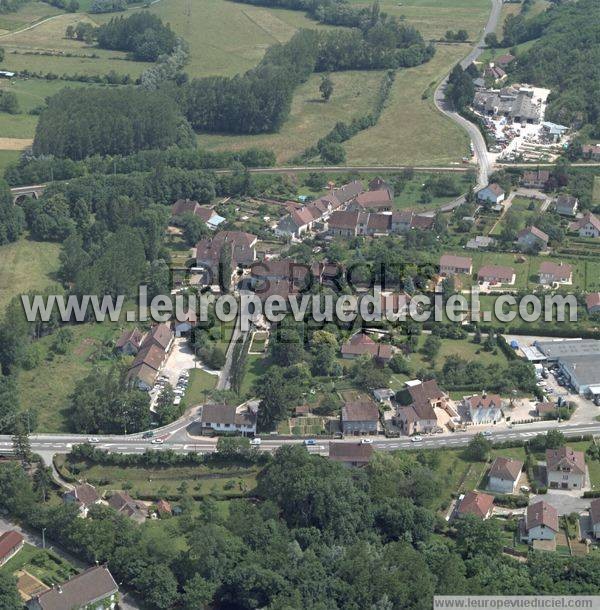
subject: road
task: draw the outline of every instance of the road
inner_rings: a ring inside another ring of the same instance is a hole
[[[447,76],[437,88],[434,95],[434,103],[439,110],[467,131],[473,145],[474,153],[479,166],[477,187],[481,188],[487,185],[492,168],[487,152],[485,141],[478,127],[464,118],[456,112],[452,108],[445,98],[445,90],[448,80]],[[461,66],[464,70],[475,60],[479,57],[485,48],[485,35],[495,31],[499,21],[502,5],[502,0],[492,0],[492,6],[488,21],[484,29],[480,40],[467,56],[461,62]]]

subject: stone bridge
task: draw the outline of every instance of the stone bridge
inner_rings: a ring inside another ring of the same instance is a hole
[[[11,192],[13,199],[14,204],[22,203],[26,198],[38,199],[42,194],[46,187],[45,183],[40,185],[25,186],[19,187],[11,188]]]

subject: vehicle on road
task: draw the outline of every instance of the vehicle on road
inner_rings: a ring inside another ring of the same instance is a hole
[[[412,443],[413,442],[419,442],[423,440],[424,439],[420,436],[415,436],[411,438]]]
[[[316,445],[316,441],[313,439],[308,439],[304,440],[304,445],[307,446],[312,446]]]
[[[154,436],[154,432],[152,431],[148,431],[143,433],[142,438],[145,439],[151,438]]]
[[[253,446],[260,446],[262,441],[261,440],[260,438],[254,438],[250,440],[250,445]]]
[[[95,444],[100,442],[98,438],[94,437],[90,437],[89,439],[88,437],[88,443]]]
[[[373,444],[373,440],[369,438],[362,438],[360,442],[362,444]]]
[[[483,436],[489,437],[490,436],[493,434],[491,430],[486,430],[483,432]]]
[[[164,440],[159,438],[155,438],[151,440],[152,445],[153,444],[163,444],[164,442]]]

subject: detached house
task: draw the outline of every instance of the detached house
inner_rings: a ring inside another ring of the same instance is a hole
[[[549,488],[557,489],[582,489],[586,483],[586,472],[585,457],[583,452],[574,450],[566,446],[558,449],[546,449],[546,458],[547,482]]]
[[[135,328],[133,329],[124,331],[118,339],[115,345],[115,350],[122,355],[136,355],[140,349],[144,336],[144,334],[139,329]]]
[[[355,467],[362,466],[368,463],[372,457],[373,453],[373,445],[366,443],[329,442],[329,460],[340,462],[345,465]]]
[[[117,491],[112,493],[108,501],[109,506],[118,512],[128,517],[138,523],[143,523],[148,515],[147,507],[141,502],[134,500],[127,492],[121,491]]]
[[[360,194],[348,205],[348,210],[369,211],[390,211],[393,206],[393,196],[390,190],[385,188],[381,189],[367,191]]]
[[[474,491],[469,491],[463,496],[458,505],[457,510],[457,515],[460,516],[473,515],[483,520],[488,519],[492,514],[493,510],[494,496],[485,493]]]
[[[593,535],[595,539],[600,539],[600,498],[596,498],[591,501],[590,506],[589,512]]]
[[[539,273],[539,283],[545,285],[550,285],[555,283],[562,284],[571,284],[573,271],[571,265],[560,262],[559,264],[549,261],[545,261],[541,263]]]
[[[505,192],[499,184],[495,183],[492,183],[480,190],[477,194],[477,200],[482,203],[486,203],[494,205],[497,205],[501,203],[505,200]]]
[[[103,566],[94,566],[80,573],[61,585],[57,585],[41,594],[32,598],[27,604],[28,610],[112,610],[117,607],[119,590],[117,584],[108,569]]]
[[[231,258],[231,262],[232,272],[238,265],[247,266],[256,260],[256,246],[258,239],[255,235],[240,231],[223,231],[218,233],[211,238],[206,238],[199,241],[196,247],[196,262],[198,267],[204,267],[210,270],[215,281],[219,276],[219,267],[223,253],[226,249]],[[224,278],[226,282],[228,278]]]
[[[465,274],[470,275],[472,272],[472,259],[469,257],[462,257],[449,254],[443,254],[440,259],[440,274],[446,276],[461,274]]]
[[[548,246],[549,236],[544,232],[534,226],[528,226],[517,234],[517,244],[524,250],[546,250]]]
[[[343,433],[355,435],[360,434],[376,434],[377,432],[379,417],[379,411],[377,406],[373,403],[365,401],[355,401],[353,402],[347,402],[342,406],[341,415],[341,425]]]
[[[587,310],[589,314],[593,314],[600,313],[600,292],[594,292],[586,295],[586,304]]]
[[[365,333],[359,332],[353,336],[345,343],[341,346],[341,354],[344,359],[353,359],[365,355],[369,355],[378,361],[384,363],[392,359],[393,353],[392,346],[388,344],[377,343]]]
[[[580,237],[585,237],[596,238],[600,237],[600,220],[593,213],[587,213],[579,220],[571,224],[571,229],[577,231]]]
[[[506,494],[510,494],[514,493],[518,484],[523,466],[523,462],[512,458],[498,457],[494,461],[488,474],[488,482],[487,489],[494,492]]]
[[[545,501],[540,501],[536,503],[529,505],[522,523],[521,534],[522,539],[531,543],[535,540],[555,540],[556,535],[559,531],[559,524],[558,513],[556,509]]]
[[[91,485],[87,483],[76,486],[72,489],[64,493],[62,497],[64,502],[68,504],[72,503],[78,506],[81,516],[86,517],[91,506],[100,502],[100,497],[95,488]]]
[[[275,230],[276,235],[283,236],[291,236],[298,237],[312,230],[314,223],[323,216],[322,211],[317,207],[313,205],[305,206],[298,209],[294,209],[280,220]]]
[[[176,223],[178,218],[186,214],[192,214],[202,220],[210,229],[214,229],[226,219],[220,216],[210,207],[200,205],[197,201],[186,199],[179,199],[173,205],[171,211],[171,217],[174,223]]]
[[[577,198],[571,195],[566,194],[562,194],[557,197],[555,204],[555,208],[557,213],[561,215],[574,217],[577,211],[579,202]]]
[[[587,144],[582,146],[582,154],[583,158],[598,161],[600,160],[600,144],[595,144],[591,145]]]
[[[406,383],[406,387],[397,394],[396,399],[399,405],[393,421],[405,434],[410,435],[417,433],[430,433],[439,428],[437,416],[435,408],[443,409],[451,415],[456,415],[450,406],[447,394],[439,388],[435,380],[420,382],[415,380]]]
[[[463,398],[463,405],[470,420],[474,425],[487,424],[491,423],[494,424],[502,419],[503,399],[498,395],[474,395]]]
[[[540,170],[534,171],[525,171],[521,179],[521,185],[527,188],[542,189],[546,188],[548,182],[550,178],[550,170]]]
[[[256,411],[243,407],[239,408],[233,405],[208,404],[203,406],[200,421],[203,431],[238,433],[245,435],[255,434],[257,416]]]
[[[481,267],[478,272],[478,281],[493,284],[514,284],[515,280],[515,273],[514,269],[510,267],[487,265]]]

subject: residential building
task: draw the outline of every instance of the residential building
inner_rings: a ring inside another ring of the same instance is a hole
[[[570,229],[578,232],[580,237],[585,237],[596,238],[600,237],[600,219],[591,213],[586,213],[582,218],[571,224]]]
[[[237,407],[233,405],[207,404],[202,407],[200,422],[203,431],[238,433],[244,435],[251,435],[256,433],[256,426],[257,414],[256,410],[246,406]]]
[[[600,144],[586,144],[582,146],[582,155],[584,159],[589,159],[595,161],[600,161]]]
[[[481,250],[489,248],[495,244],[495,239],[488,236],[477,236],[471,239],[466,243],[465,247],[468,249]]]
[[[452,416],[456,415],[450,404],[448,395],[439,388],[435,380],[430,380],[423,382],[416,380],[406,382],[405,387],[397,394],[396,399],[398,403],[396,414],[393,418],[393,422],[407,435],[422,433],[431,433],[439,428],[437,415],[435,411],[436,408],[442,409]]]
[[[510,494],[515,493],[521,474],[524,463],[519,460],[505,457],[497,457],[494,461],[489,471],[487,489],[494,492],[506,494]]]
[[[546,449],[546,466],[548,487],[555,489],[581,489],[585,487],[586,479],[586,472],[585,457],[583,452],[574,450],[565,446],[558,449]]]
[[[355,237],[357,234],[357,228],[360,212],[356,211],[334,211],[331,215],[327,223],[328,229],[328,233],[333,236],[340,237]]]
[[[185,335],[189,334],[196,325],[197,323],[197,317],[196,312],[191,309],[188,309],[183,316],[173,322],[174,328],[174,336],[178,338]]]
[[[546,250],[548,246],[549,236],[544,232],[534,226],[528,226],[517,234],[517,244],[524,250],[530,251],[535,250]]]
[[[393,354],[392,345],[381,343],[377,343],[365,333],[359,332],[354,335],[345,343],[341,346],[341,354],[344,359],[351,359],[365,355],[369,355],[378,361],[384,363],[392,359]]]
[[[560,194],[557,198],[555,204],[555,208],[557,213],[561,215],[569,216],[574,217],[576,214],[578,208],[579,202],[577,198],[571,195],[565,194]]]
[[[136,355],[140,348],[144,337],[144,334],[139,329],[135,328],[134,329],[126,330],[120,335],[115,345],[115,350],[123,355]]]
[[[390,190],[386,188],[376,190],[372,190],[361,193],[348,205],[348,210],[369,211],[390,211],[393,206],[393,196]]]
[[[216,283],[216,280],[219,276],[219,265],[221,261],[223,253],[226,249],[230,256],[233,273],[238,266],[247,266],[256,260],[256,246],[258,239],[255,235],[240,231],[223,231],[216,234],[211,238],[206,238],[199,241],[196,247],[196,260],[197,266],[207,268],[213,275],[213,281],[210,283]]]
[[[487,265],[486,266],[482,266],[478,272],[478,281],[493,284],[514,284],[515,280],[515,273],[514,269],[510,267]]]
[[[433,226],[435,220],[433,216],[429,216],[418,214],[411,210],[404,210],[400,211],[393,211],[391,217],[391,232],[401,234],[406,233],[411,230],[430,230]]]
[[[505,200],[505,192],[499,184],[495,183],[491,183],[482,189],[477,193],[477,200],[482,203],[488,203],[493,205],[497,205],[501,203]]]
[[[329,460],[340,462],[345,465],[354,467],[366,465],[372,457],[373,453],[373,445],[366,443],[329,442]]]
[[[492,514],[493,510],[494,496],[489,494],[475,491],[468,491],[459,501],[457,509],[457,515],[460,516],[473,515],[483,520],[489,518]]]
[[[382,177],[377,176],[371,180],[368,184],[369,190],[371,191],[384,190],[388,190],[393,198],[394,194],[394,190],[390,183],[381,178]]]
[[[489,424],[494,424],[498,422],[503,418],[503,410],[504,402],[500,396],[495,394],[489,395],[484,394],[482,395],[465,396],[463,399],[463,406],[469,419],[474,425]]]
[[[10,530],[0,534],[0,567],[6,563],[22,549],[24,545],[24,538],[20,533],[14,530]]]
[[[525,171],[521,178],[520,183],[523,187],[543,190],[545,189],[550,179],[551,174],[549,170],[543,170],[539,169],[532,171]]]
[[[505,54],[495,57],[494,58],[494,63],[499,66],[503,68],[505,68],[513,62],[516,58],[512,54],[508,53],[509,54]]]
[[[71,489],[65,492],[62,497],[63,501],[67,504],[71,503],[78,506],[81,516],[86,517],[91,506],[100,502],[100,496],[94,486],[86,483],[75,486]]]
[[[31,599],[27,604],[28,610],[112,610],[117,607],[119,590],[117,584],[106,566],[94,566],[80,573],[61,585],[56,585],[51,589]]]
[[[472,259],[469,257],[464,257],[447,254],[443,254],[440,259],[440,274],[446,276],[461,274],[465,274],[470,275],[472,272]]]
[[[563,262],[557,263],[550,261],[545,261],[541,263],[539,273],[539,282],[544,285],[561,284],[571,284],[573,272],[572,266]]]
[[[162,517],[172,515],[172,509],[171,504],[166,500],[162,499],[157,502],[156,507],[157,513]]]
[[[586,304],[587,310],[589,314],[593,314],[600,313],[600,292],[593,292],[595,293],[590,293],[586,295]]]
[[[554,540],[559,530],[559,524],[558,513],[556,509],[545,501],[540,501],[528,506],[522,526],[522,539],[531,543],[535,540]]]
[[[167,352],[171,349],[174,339],[174,335],[173,331],[168,323],[160,323],[155,325],[144,338],[141,347],[143,349],[150,345],[156,345],[165,352]]]
[[[543,418],[549,415],[552,415],[556,413],[558,407],[555,403],[548,401],[543,401],[545,402],[540,402],[536,404],[536,412],[538,416]]]
[[[126,491],[114,491],[108,500],[108,503],[113,509],[138,523],[143,523],[148,515],[147,507],[141,502],[133,499]]]
[[[226,219],[218,215],[213,208],[201,205],[196,201],[188,199],[178,199],[173,205],[171,211],[171,217],[174,223],[177,223],[178,218],[185,214],[192,214],[202,220],[211,229],[216,229],[218,225],[225,221]]]
[[[361,181],[355,180],[338,188],[333,188],[331,193],[341,205],[345,205],[354,199],[360,194],[364,191]]]
[[[590,506],[589,512],[593,535],[595,539],[600,539],[600,498],[596,498],[591,501]]]
[[[388,235],[391,227],[391,215],[373,213],[369,213],[368,215],[365,233],[367,236]]]
[[[293,209],[289,214],[285,216],[279,221],[275,230],[276,235],[281,236],[291,236],[298,237],[312,230],[314,223],[323,217],[323,213],[319,208],[314,205],[307,205],[297,209]]]
[[[342,406],[341,413],[341,425],[343,433],[355,435],[360,434],[376,434],[378,429],[379,413],[378,407],[371,401],[361,401],[347,402]]]

